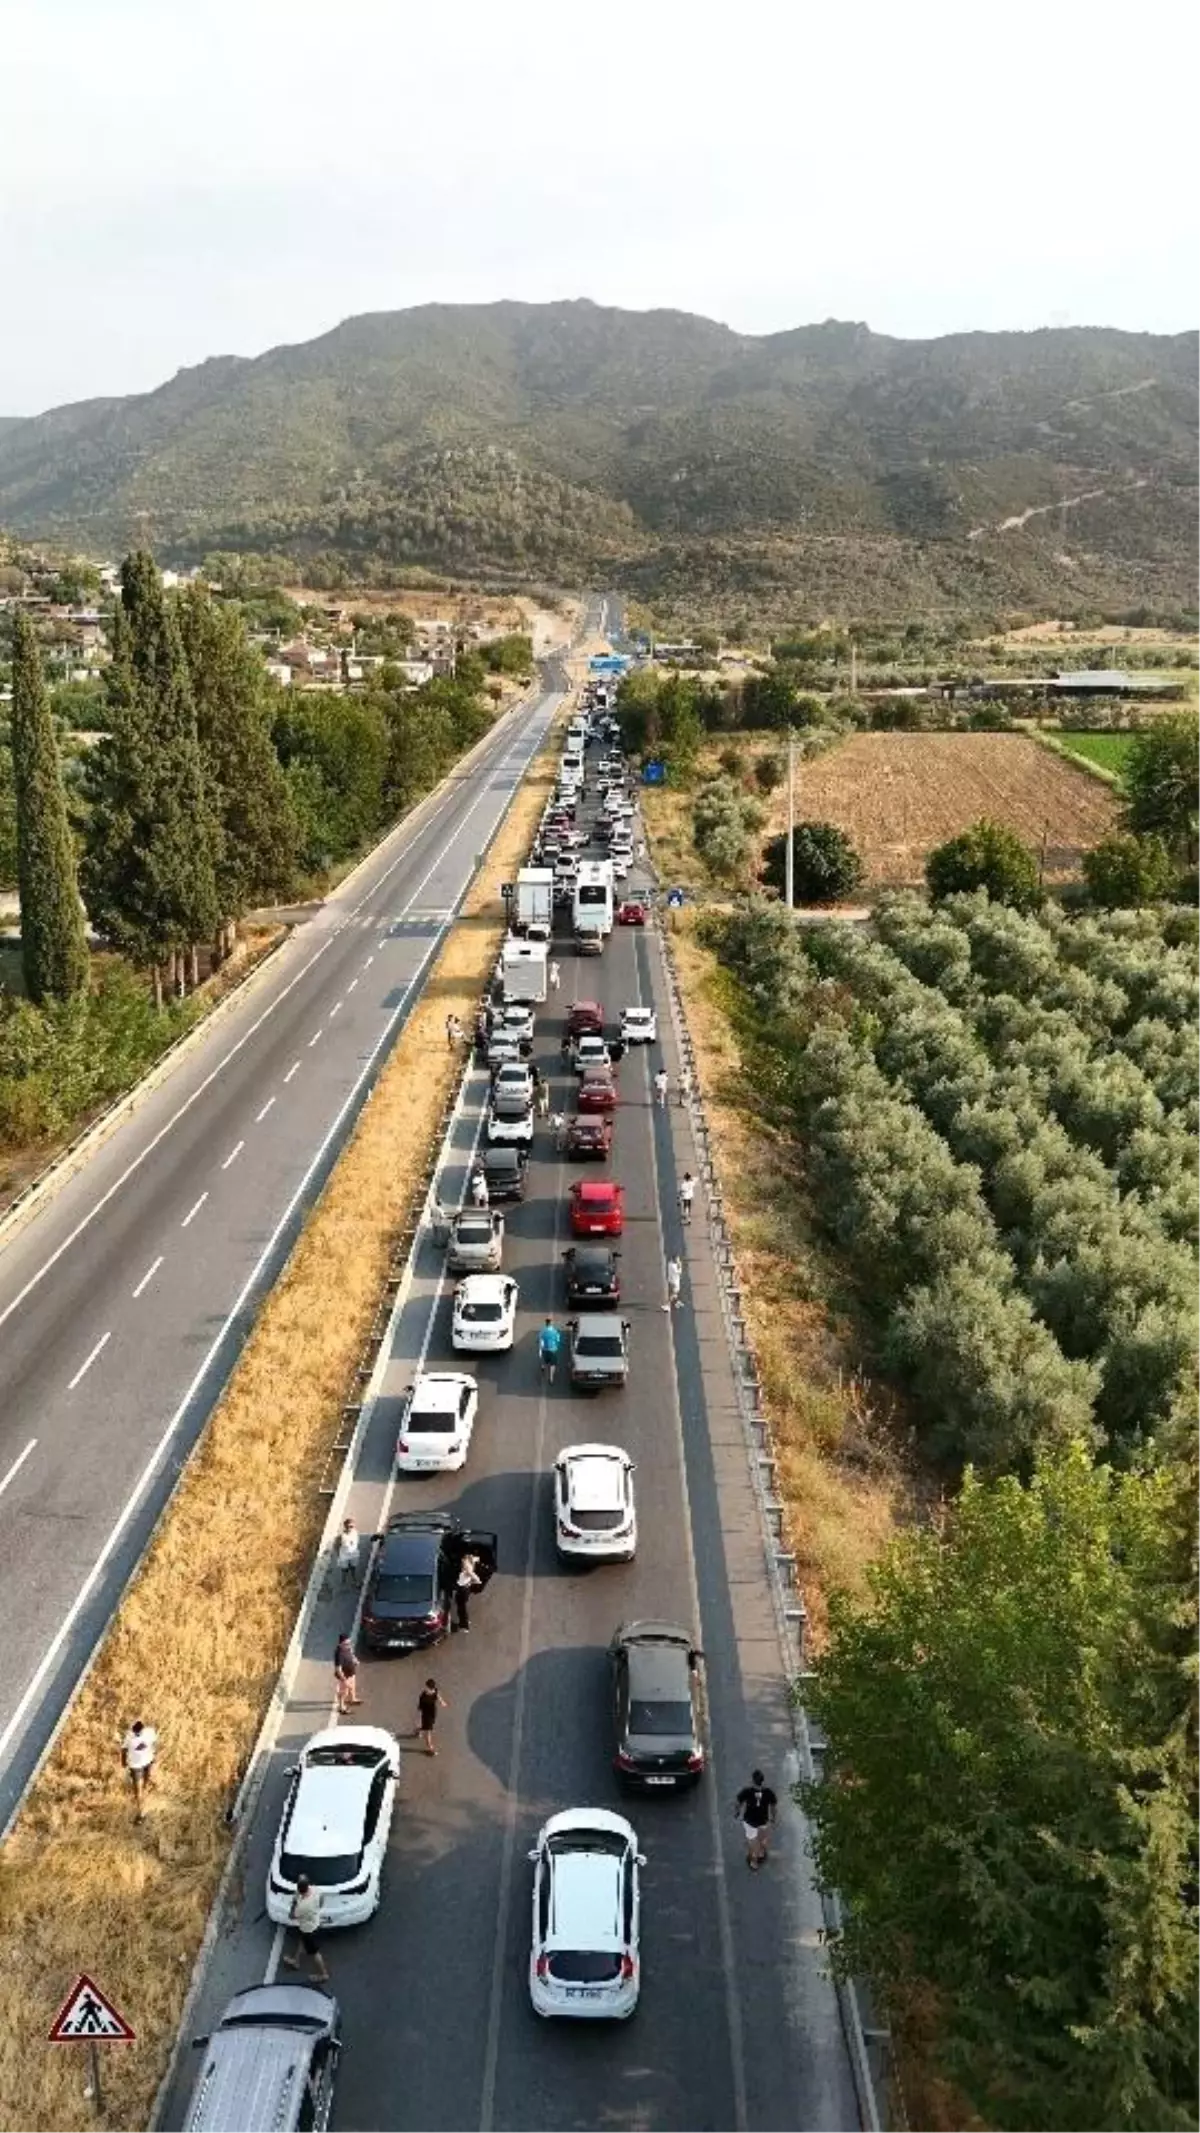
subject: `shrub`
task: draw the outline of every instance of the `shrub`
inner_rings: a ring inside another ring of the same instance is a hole
[[[863,863],[849,835],[834,823],[805,821],[796,825],[793,834],[794,902],[799,905],[828,904],[843,900],[857,888],[863,877]],[[785,889],[787,832],[767,841],[760,878],[783,894]]]
[[[784,779],[784,765],[777,755],[761,755],[754,761],[753,773],[756,784],[764,795],[768,795],[775,791]]]
[[[931,896],[938,901],[958,893],[984,889],[993,901],[1022,910],[1034,909],[1043,899],[1036,858],[1019,837],[1005,826],[985,818],[930,853],[926,866],[926,878]]]
[[[1133,908],[1164,900],[1171,891],[1175,876],[1174,864],[1162,839],[1158,835],[1112,834],[1083,856],[1083,873],[1092,901],[1105,909]]]

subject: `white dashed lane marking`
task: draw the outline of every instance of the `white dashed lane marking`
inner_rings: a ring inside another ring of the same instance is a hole
[[[148,1269],[132,1292],[132,1299],[137,1300],[141,1295],[163,1263],[163,1255],[159,1255]]]
[[[246,1145],[244,1140],[240,1140],[225,1158],[221,1166],[222,1171],[228,1170]]]
[[[101,1336],[88,1356],[69,1382],[67,1391],[73,1391],[92,1366],[111,1338],[111,1328]]]
[[[261,1123],[276,1102],[276,1097],[272,1095],[256,1116],[254,1123]]]
[[[181,1223],[181,1228],[186,1229],[209,1197],[207,1190],[199,1196],[199,1197]]]

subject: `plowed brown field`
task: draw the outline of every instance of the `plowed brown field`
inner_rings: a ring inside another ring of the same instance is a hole
[[[1024,735],[996,733],[958,734],[861,733],[797,770],[796,819],[831,820],[850,833],[865,861],[867,885],[875,888],[920,885],[928,852],[985,815],[1014,829],[1044,860],[1046,882],[1060,881],[1078,872],[1082,855],[1117,825],[1117,801],[1105,787]],[[772,829],[786,826],[786,799],[781,790],[772,799]]]

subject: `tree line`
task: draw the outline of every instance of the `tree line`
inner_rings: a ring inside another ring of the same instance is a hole
[[[11,738],[16,852],[26,990],[34,1005],[69,1000],[88,988],[89,970],[84,910],[101,938],[149,978],[156,1002],[183,995],[197,981],[202,944],[216,965],[229,953],[240,919],[255,905],[286,896],[345,860],[432,786],[491,723],[484,660],[466,654],[456,675],[410,691],[397,668],[386,664],[363,694],[290,692],[274,686],[247,637],[244,616],[197,585],[169,595],[149,554],[138,551],[124,562],[103,686],[103,729],[82,756],[76,788],[65,789],[58,731],[31,622],[20,608],[13,613]],[[528,669],[528,643],[508,640],[490,664],[507,673]]]

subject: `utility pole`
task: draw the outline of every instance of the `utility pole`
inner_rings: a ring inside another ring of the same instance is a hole
[[[787,831],[785,850],[785,900],[790,913],[794,900],[795,763],[795,731],[788,727],[788,776]]]
[[[850,673],[850,693],[854,696],[857,692],[857,645],[855,640],[851,638],[850,651],[851,668]]]

